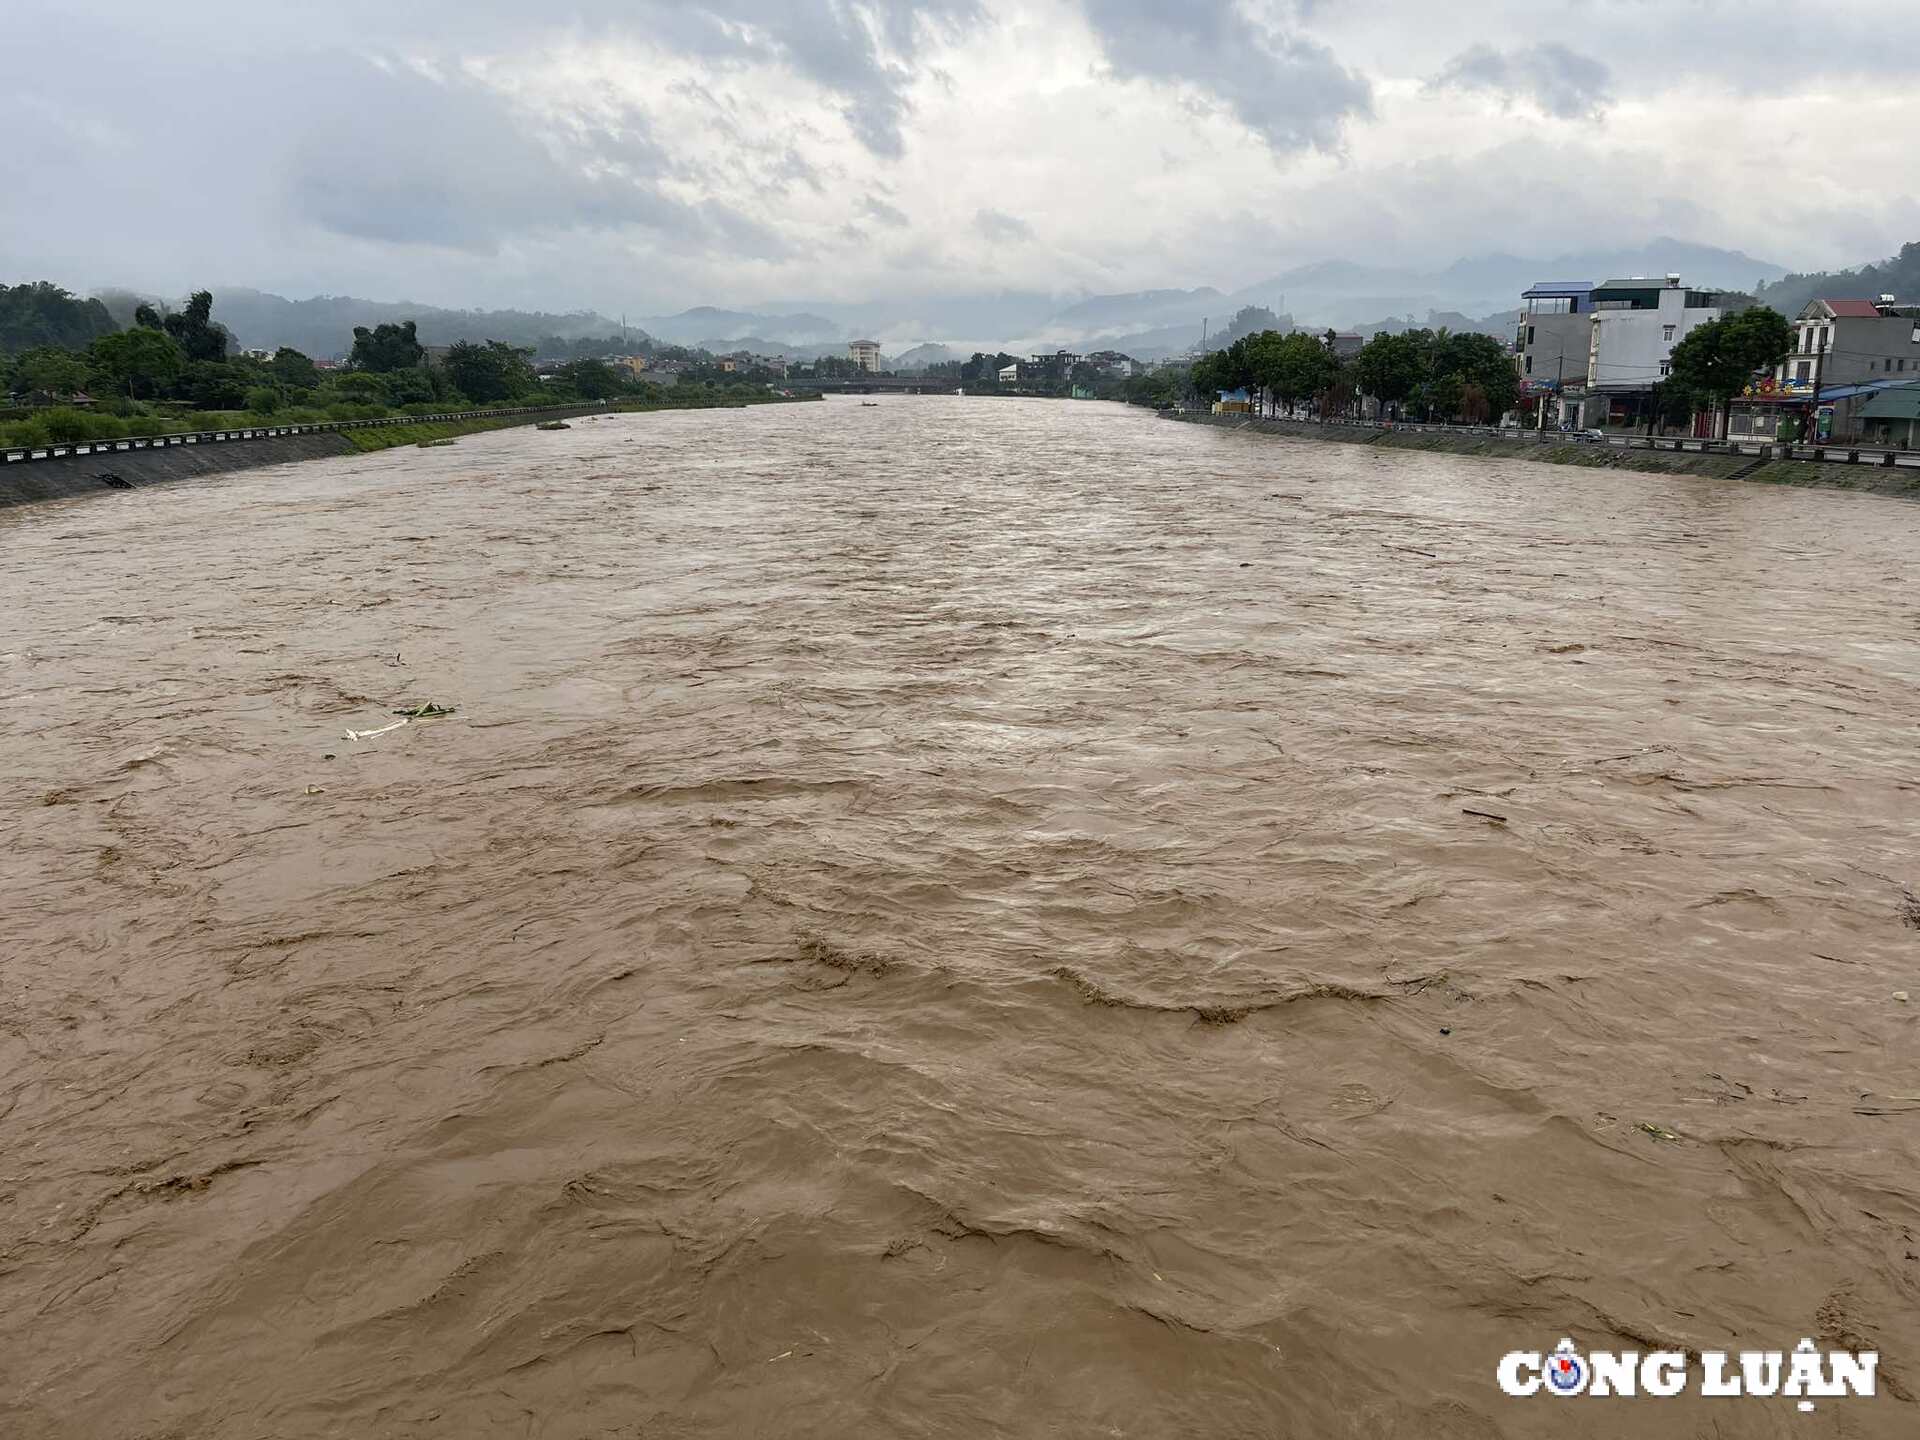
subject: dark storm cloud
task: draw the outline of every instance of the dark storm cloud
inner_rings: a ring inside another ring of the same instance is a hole
[[[1187,85],[1213,98],[1274,146],[1336,146],[1346,119],[1371,113],[1371,91],[1366,79],[1343,66],[1328,48],[1230,3],[1168,4],[1161,0],[1083,0],[1087,15],[1113,71],[1122,76]],[[1280,15],[1284,24],[1299,12],[1291,6]]]
[[[1606,64],[1556,43],[1546,43],[1505,53],[1483,43],[1456,55],[1430,83],[1432,89],[1452,89],[1493,94],[1510,103],[1517,99],[1531,99],[1544,113],[1564,119],[1594,118],[1601,114],[1611,101],[1611,74]]]

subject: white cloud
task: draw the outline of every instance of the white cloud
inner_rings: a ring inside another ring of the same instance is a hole
[[[233,0],[13,0],[6,33],[24,54],[84,52],[114,82],[80,91],[58,67],[14,68],[0,94],[0,133],[34,139],[0,148],[0,272],[82,286],[125,282],[173,294],[205,282],[474,304],[633,311],[778,299],[1242,286],[1291,266],[1332,258],[1390,267],[1500,251],[1546,257],[1609,237],[1631,246],[1665,233],[1806,268],[1874,259],[1920,233],[1920,176],[1905,137],[1920,132],[1920,99],[1900,65],[1920,35],[1915,6],[1829,0],[1818,47],[1778,47],[1803,12],[1781,0],[1571,0],[1543,37],[1537,0],[1392,1],[1341,7],[1314,0],[1233,0],[1213,8],[1124,0],[567,0],[543,8],[492,0],[344,0],[296,11]]]

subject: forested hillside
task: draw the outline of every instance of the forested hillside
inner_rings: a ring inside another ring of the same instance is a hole
[[[119,328],[100,301],[82,299],[49,282],[42,281],[11,286],[0,284],[0,355],[9,355],[44,346],[79,349]]]
[[[1920,242],[1908,242],[1894,258],[1848,271],[1795,273],[1759,289],[1757,299],[1790,318],[1796,315],[1812,298],[1873,299],[1888,293],[1907,303],[1920,302]]]

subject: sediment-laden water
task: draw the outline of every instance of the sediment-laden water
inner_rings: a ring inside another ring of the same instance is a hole
[[[1911,1436],[1920,1424],[1920,1067],[1916,877],[1920,508],[1868,497],[1275,441],[1171,424],[1113,406],[925,398],[612,418],[4,513],[0,538],[0,1433],[25,1437],[1068,1437]],[[1493,1383],[1498,1357],[1566,1337],[1597,1348],[1879,1347],[1881,1396],[1825,1402],[1508,1400]],[[356,741],[422,700],[458,713]]]

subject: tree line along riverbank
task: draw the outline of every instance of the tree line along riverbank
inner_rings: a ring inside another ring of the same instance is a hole
[[[1598,443],[1507,438],[1498,434],[1431,431],[1168,411],[1166,418],[1286,438],[1518,460],[1590,469],[1623,469],[1649,473],[1686,474],[1791,486],[1848,490],[1920,499],[1920,468],[1758,457],[1751,454],[1629,449]]]

